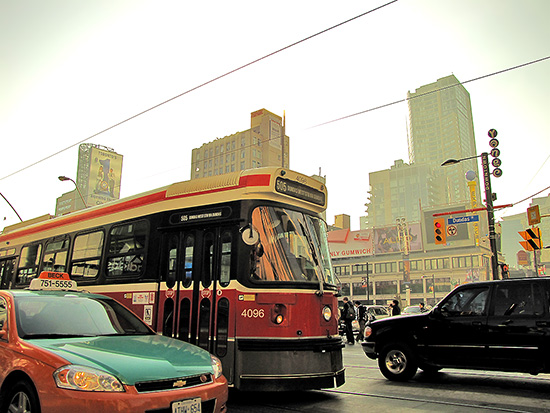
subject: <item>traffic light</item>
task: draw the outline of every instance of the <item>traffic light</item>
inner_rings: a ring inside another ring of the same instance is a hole
[[[501,267],[502,278],[505,279],[509,278],[509,266],[506,264],[501,264],[500,263]]]
[[[439,245],[444,244],[442,245],[446,244],[446,240],[445,219],[443,218],[436,218],[438,219],[434,219],[433,224],[435,244]]]

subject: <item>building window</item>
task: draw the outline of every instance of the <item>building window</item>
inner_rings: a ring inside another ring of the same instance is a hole
[[[339,276],[346,275],[350,275],[350,270],[349,266],[336,266],[335,265],[334,270],[335,275]]]
[[[355,274],[372,274],[373,264],[356,264],[352,266],[352,273]]]
[[[477,256],[461,256],[459,257],[452,257],[452,267],[455,268],[469,268],[478,267],[479,265],[479,257]]]
[[[376,274],[389,273],[396,273],[397,271],[397,263],[395,262],[389,262],[385,263],[376,263],[374,267],[374,271]]]
[[[424,262],[426,271],[427,270],[448,269],[449,267],[449,258],[439,258],[435,259],[426,259]]]
[[[410,260],[410,270],[413,271],[422,271],[422,260]],[[403,261],[400,261],[399,264],[399,270],[400,272],[403,271]]]

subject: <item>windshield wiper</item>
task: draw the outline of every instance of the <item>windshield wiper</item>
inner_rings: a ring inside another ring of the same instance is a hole
[[[97,335],[89,334],[68,334],[48,333],[28,333],[21,337],[23,339],[45,339],[68,338],[81,338],[94,337]]]

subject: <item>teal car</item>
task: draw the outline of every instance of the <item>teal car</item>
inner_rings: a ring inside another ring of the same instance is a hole
[[[228,394],[227,381],[223,375],[220,361],[203,349],[182,341],[158,335],[126,307],[106,296],[73,291],[0,290],[0,412],[133,412],[208,413],[225,413]]]

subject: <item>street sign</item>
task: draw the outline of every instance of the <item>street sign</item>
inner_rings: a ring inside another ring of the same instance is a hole
[[[538,205],[537,205],[530,207],[527,209],[528,223],[530,225],[535,225],[540,223],[541,219]]]
[[[524,239],[524,241],[520,241],[520,245],[521,244],[525,250],[529,251],[540,250],[543,246],[542,244],[540,228],[534,227],[536,228],[530,228],[524,231],[518,231],[519,235]]]
[[[447,223],[449,225],[453,225],[463,223],[475,222],[479,221],[479,215],[472,215],[470,216],[466,216],[454,217],[448,218]]]
[[[447,235],[450,236],[456,236],[458,232],[457,226],[455,225],[448,225],[447,228]]]

